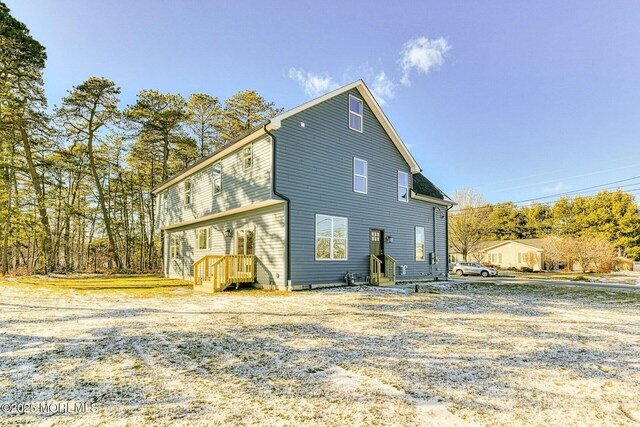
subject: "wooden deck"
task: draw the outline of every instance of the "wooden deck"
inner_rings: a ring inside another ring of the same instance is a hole
[[[194,263],[194,292],[212,293],[223,291],[232,284],[251,283],[255,282],[255,259],[254,255],[206,255]]]
[[[382,261],[373,255],[370,255],[370,282],[372,285],[383,286],[395,285],[396,275],[396,260],[386,254],[384,259],[385,265],[384,272],[382,272]]]

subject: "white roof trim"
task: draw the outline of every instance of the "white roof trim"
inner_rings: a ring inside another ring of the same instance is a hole
[[[270,199],[249,205],[243,206],[229,210],[212,214],[186,221],[160,227],[160,230],[168,230],[190,225],[197,224],[202,222],[236,214],[261,208],[284,203],[284,200]]]
[[[411,198],[413,199],[430,202],[436,204],[447,206],[453,206],[458,204],[456,203],[448,200],[440,199],[420,194],[416,193],[412,188],[411,193]]]
[[[397,133],[370,91],[362,79],[337,89],[285,112],[271,119],[271,124],[275,130],[280,127],[283,120],[329,99],[335,96],[355,88],[360,94],[368,105],[387,133],[394,144],[411,168],[411,173],[418,173],[422,171],[419,165]]]

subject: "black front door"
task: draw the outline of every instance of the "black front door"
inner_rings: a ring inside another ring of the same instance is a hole
[[[375,256],[382,261],[381,270],[383,273],[384,271],[384,230],[378,229],[370,229],[370,254]]]

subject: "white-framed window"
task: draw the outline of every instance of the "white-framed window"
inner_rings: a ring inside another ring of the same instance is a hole
[[[409,196],[409,176],[407,172],[398,171],[398,201],[408,202]]]
[[[178,234],[173,232],[170,236],[170,258],[173,259],[177,259],[180,254],[180,239]]]
[[[354,158],[353,169],[353,188],[354,192],[366,194],[368,190],[368,165],[367,161],[358,158]]]
[[[210,249],[211,247],[211,227],[196,229],[196,245],[197,249],[201,250]]]
[[[352,95],[349,95],[349,129],[355,130],[359,132],[363,132],[363,101],[357,98]]]
[[[221,171],[221,162],[218,162],[213,165],[212,170],[212,187],[213,195],[215,195],[220,194],[222,190],[221,185],[221,180],[222,176]]]
[[[348,252],[348,219],[343,217],[316,214],[315,260],[347,260]]]
[[[415,226],[415,261],[425,261],[425,231],[424,227],[419,227]]]
[[[246,169],[251,169],[253,164],[253,144],[249,144],[249,145],[243,148],[242,151],[242,155],[243,169],[248,170]]]
[[[164,213],[168,213],[169,209],[169,204],[167,191],[162,194],[162,199],[163,209]]]
[[[185,205],[191,205],[192,201],[192,186],[191,181],[192,180],[188,179],[184,182],[184,197]]]
[[[235,231],[235,254],[240,255],[255,255],[255,228],[243,228]]]

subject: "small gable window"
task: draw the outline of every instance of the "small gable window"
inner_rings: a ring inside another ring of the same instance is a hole
[[[408,202],[409,194],[409,177],[407,172],[398,171],[398,201]]]
[[[243,169],[250,169],[252,168],[253,160],[253,146],[251,143],[250,145],[244,148],[242,152],[243,165]]]
[[[356,131],[361,132],[363,131],[363,101],[349,94],[349,128]]]
[[[185,205],[189,206],[192,202],[191,181],[187,179],[184,184]]]
[[[221,163],[219,162],[215,164],[214,163],[212,170],[212,177],[213,195],[216,195],[221,193]]]
[[[353,177],[354,192],[366,194],[367,192],[368,180],[367,161],[358,158],[354,158],[354,179]]]

